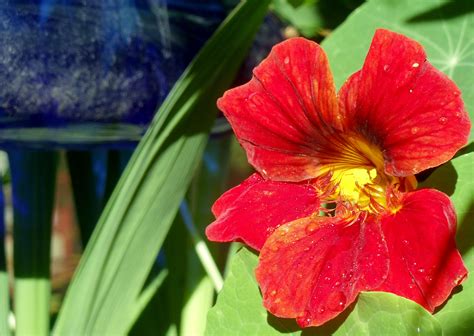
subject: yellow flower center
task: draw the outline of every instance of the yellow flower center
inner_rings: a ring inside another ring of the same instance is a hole
[[[347,136],[344,143],[337,144],[335,154],[333,161],[323,166],[322,173],[331,176],[325,189],[330,191],[321,198],[326,201],[334,201],[355,206],[360,210],[368,211],[374,213],[378,213],[386,211],[395,212],[399,210],[398,196],[400,191],[412,190],[416,188],[416,179],[414,176],[406,177],[396,177],[387,175],[384,171],[384,161],[381,151],[375,146],[363,140],[359,137]]]

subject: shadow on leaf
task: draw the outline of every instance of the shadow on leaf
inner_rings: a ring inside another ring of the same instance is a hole
[[[462,16],[474,11],[474,2],[471,0],[459,0],[457,1],[450,1],[438,6],[431,9],[427,11],[409,18],[405,21],[408,23],[414,23],[436,21],[444,20]]]
[[[274,328],[283,334],[295,333],[301,331],[301,336],[318,336],[331,335],[335,333],[339,328],[343,324],[354,309],[357,302],[357,299],[335,318],[321,326],[317,327],[313,327],[302,329],[298,326],[295,319],[287,319],[279,318],[269,313],[268,312],[267,318],[267,322]]]
[[[458,248],[463,256],[474,246],[474,199],[471,199],[468,212],[464,214],[462,221],[458,224],[457,241]]]

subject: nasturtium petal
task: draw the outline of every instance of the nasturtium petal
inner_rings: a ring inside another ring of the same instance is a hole
[[[460,91],[453,81],[432,66],[426,59],[425,51],[419,43],[400,34],[381,29],[376,32],[362,69],[350,77],[339,93],[342,111],[348,129],[355,130],[380,147],[384,154],[386,172],[391,175],[400,176],[412,175],[445,162],[450,159],[467,141],[470,130],[469,118],[462,101]]]
[[[454,290],[455,294],[451,297],[442,305],[441,309],[437,309],[435,315],[443,327],[443,335],[447,336],[470,335],[474,335],[474,278],[472,274],[474,270],[474,170],[474,152],[472,152],[474,144],[465,149],[467,153],[459,156],[434,171],[422,184],[422,186],[435,188],[447,193],[455,206],[458,221],[456,239],[458,248],[463,256],[463,261],[471,274],[462,285]]]
[[[445,194],[433,189],[422,189],[422,190],[405,194],[400,210],[395,214],[382,219],[382,230],[386,240],[390,259],[390,268],[387,279],[377,290],[391,292],[417,302],[431,312],[448,298],[454,287],[458,286],[465,279],[467,272],[455,243],[456,223],[456,216],[451,202]]]
[[[269,335],[306,336],[323,336],[327,335],[340,336],[367,335],[390,335],[409,336],[416,335],[437,336],[442,334],[441,328],[435,317],[419,305],[412,301],[390,293],[378,292],[362,292],[355,303],[347,310],[336,318],[319,327],[300,329],[293,320],[275,318],[266,311],[262,304],[258,286],[254,276],[254,269],[258,263],[258,256],[246,248],[242,248],[236,255],[232,256],[227,277],[224,284],[223,290],[219,293],[216,304],[209,312],[206,327],[206,335],[213,336]],[[459,333],[451,335],[465,335]]]
[[[253,79],[246,84],[227,91],[222,98],[218,100],[218,107],[222,110],[232,126],[237,137],[247,153],[249,162],[264,176],[271,179],[297,182],[317,176],[319,160],[318,153],[325,152],[328,141],[326,135],[328,123],[337,128],[340,122],[337,116],[337,104],[335,88],[326,55],[317,43],[301,38],[293,38],[276,45],[266,59],[255,69]]]
[[[259,264],[256,270],[256,277],[260,287],[266,309],[276,316],[288,318],[296,318],[300,327],[318,326],[335,317],[356,299],[359,292],[377,287],[385,280],[389,269],[387,250],[376,216],[362,216],[352,222],[334,217],[311,217],[303,218],[279,227],[267,240],[261,251]]]
[[[212,210],[217,219],[207,227],[206,232],[208,239],[215,241],[242,241],[253,248],[260,250],[268,236],[279,226],[288,222],[311,215],[319,210],[320,204],[314,187],[306,184],[299,184],[269,181],[264,179],[256,173],[249,177],[246,181],[223,194],[215,203]]]

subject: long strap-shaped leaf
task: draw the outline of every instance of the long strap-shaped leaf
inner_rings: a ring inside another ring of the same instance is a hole
[[[131,319],[135,316],[138,304],[143,305],[140,299],[143,285],[186,191],[207,140],[208,132],[216,114],[215,101],[230,84],[266,12],[269,0],[248,0],[240,4],[226,20],[187,69],[161,107],[133,156],[104,211],[89,243],[66,296],[54,331],[55,335],[125,334],[130,327]]]

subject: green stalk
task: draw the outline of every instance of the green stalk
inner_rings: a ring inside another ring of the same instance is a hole
[[[201,236],[198,232],[191,215],[189,207],[186,201],[183,201],[180,206],[180,212],[187,229],[192,239],[194,250],[207,274],[211,281],[215,291],[218,293],[222,289],[223,283],[223,278],[207,246]]]
[[[14,292],[14,308],[16,319],[16,335],[31,335],[40,336],[49,334],[51,286],[50,277],[50,253],[52,214],[56,175],[57,153],[51,151],[18,150],[9,152],[9,157],[11,170],[14,213],[14,271],[15,275]]]
[[[81,150],[73,150],[66,153],[67,157],[68,166],[70,174],[78,224],[80,229],[82,246],[85,247],[90,238],[104,206],[104,195],[105,183],[101,180],[101,176],[97,174],[94,168],[94,164],[98,165],[102,155],[104,158],[104,170],[106,159],[106,150],[91,151]]]
[[[3,185],[2,176],[0,176],[0,335],[8,336],[12,334],[9,326],[10,304],[9,286],[9,282],[6,263],[5,246],[5,234],[4,211],[4,202]]]

